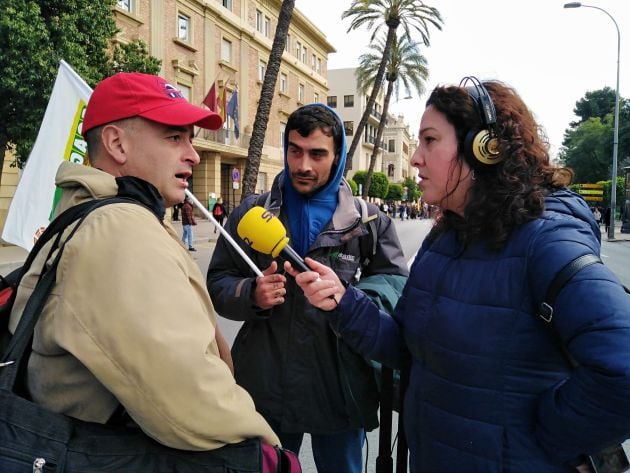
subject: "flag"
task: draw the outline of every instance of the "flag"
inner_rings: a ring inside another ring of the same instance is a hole
[[[64,160],[79,163],[87,163],[86,150],[87,146],[81,134],[81,129],[85,108],[92,91],[88,84],[62,59],[58,72],[39,132],[26,164],[12,201],[2,235],[6,242],[13,243],[30,251],[37,237],[49,223],[51,214],[56,204],[55,177],[58,166]]]
[[[227,105],[227,115],[233,119],[234,123],[234,133],[237,140],[240,134],[238,118],[238,90],[236,89],[233,93],[231,98]]]
[[[221,117],[225,123],[226,117],[226,91],[225,87],[224,87],[219,94],[218,99],[218,112]]]
[[[217,101],[216,87],[216,83],[213,83],[208,93],[204,99],[203,102],[210,110],[216,113],[218,104]]]

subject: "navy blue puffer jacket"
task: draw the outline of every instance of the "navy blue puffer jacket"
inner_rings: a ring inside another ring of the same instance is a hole
[[[331,314],[333,324],[349,344],[366,356],[397,367],[406,356],[411,358],[410,384],[405,397],[405,426],[410,448],[410,470],[417,472],[574,472],[568,464],[580,456],[630,436],[630,299],[607,267],[597,264],[583,269],[567,283],[557,298],[551,325],[536,316],[536,311],[556,273],[571,260],[586,253],[600,253],[600,231],[586,203],[576,194],[564,190],[547,197],[545,215],[514,230],[502,251],[491,251],[482,243],[461,246],[452,232],[424,244],[411,269],[411,274],[393,319],[378,310],[359,292],[349,288],[340,304],[342,310]],[[571,370],[557,339],[558,334],[581,367]],[[354,311],[343,310],[347,303],[356,307]]]

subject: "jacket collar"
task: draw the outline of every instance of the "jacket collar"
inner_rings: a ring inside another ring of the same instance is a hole
[[[155,186],[145,180],[131,176],[116,177],[116,181],[118,188],[117,196],[130,198],[139,202],[148,208],[158,219],[162,224],[165,216],[165,207],[163,199]]]

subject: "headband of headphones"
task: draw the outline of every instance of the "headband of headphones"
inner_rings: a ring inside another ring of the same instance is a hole
[[[485,127],[490,129],[491,128],[493,132],[497,121],[496,112],[493,102],[487,90],[480,80],[473,76],[465,76],[460,82],[459,86],[466,88],[470,96],[477,107],[481,119]],[[465,85],[469,82],[473,84],[470,86]]]

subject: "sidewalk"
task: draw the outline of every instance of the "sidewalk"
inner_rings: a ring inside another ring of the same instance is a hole
[[[630,241],[630,233],[621,233],[621,228],[622,222],[616,220],[615,225],[615,230],[614,234],[615,238],[610,240],[603,224],[601,227],[602,237],[602,241],[614,242],[625,241]]]

